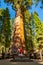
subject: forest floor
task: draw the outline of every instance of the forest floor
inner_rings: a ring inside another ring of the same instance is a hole
[[[2,59],[4,60],[0,60],[0,65],[43,65],[43,61],[39,60],[33,60],[33,62],[29,61],[31,62],[15,62],[9,61],[12,59]]]

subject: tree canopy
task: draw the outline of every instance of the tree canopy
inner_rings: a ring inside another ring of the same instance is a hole
[[[24,7],[25,8],[29,8],[32,4],[36,4],[36,7],[40,1],[43,5],[43,0],[3,0],[6,2],[10,4],[12,3],[14,8],[16,8],[16,5],[19,4],[19,5]]]

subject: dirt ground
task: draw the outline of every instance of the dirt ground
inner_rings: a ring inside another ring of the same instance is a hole
[[[33,60],[33,62],[13,62],[9,61],[12,59],[6,59],[4,60],[0,60],[0,65],[43,65],[43,61],[39,60]]]

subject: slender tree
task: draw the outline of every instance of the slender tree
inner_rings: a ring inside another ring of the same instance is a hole
[[[4,34],[5,40],[4,44],[5,46],[5,50],[7,46],[8,47],[10,44],[11,31],[10,20],[10,16],[8,8],[5,8],[7,9],[2,12],[3,16],[3,32],[2,33]]]
[[[0,9],[0,44],[2,45],[4,40],[3,33],[2,34],[3,28],[3,16],[2,11],[3,13],[4,9]]]
[[[34,19],[34,29],[33,27],[35,34],[36,35],[34,35],[36,40],[35,43],[36,41],[35,46],[36,44],[36,49],[40,50],[39,51],[41,60],[42,60],[42,55],[43,43],[43,22],[39,21],[41,20],[39,19],[37,14],[36,13],[35,11],[33,15]]]
[[[25,30],[25,39],[26,37],[25,41],[26,39],[26,44],[27,50],[29,50],[33,49],[34,46],[33,39],[32,27],[33,29],[32,25],[33,26],[32,22],[32,18],[28,10],[27,9],[24,13],[24,17],[25,23],[24,22]]]

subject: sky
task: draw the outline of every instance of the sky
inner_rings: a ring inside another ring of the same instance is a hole
[[[32,9],[28,10],[31,12],[29,13],[34,13],[35,10],[38,14],[41,21],[43,22],[43,9],[40,8],[41,2],[40,2],[36,8],[34,3],[34,5],[32,5]],[[12,8],[12,4],[10,5],[11,4],[7,5],[7,3],[4,3],[4,0],[0,0],[0,8],[2,8],[6,9],[6,7],[8,7],[10,15],[11,18],[15,18],[15,12]]]

